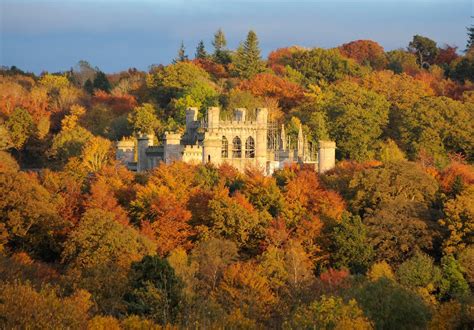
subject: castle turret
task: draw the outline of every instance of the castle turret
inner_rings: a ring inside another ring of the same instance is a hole
[[[282,151],[286,151],[287,147],[287,139],[285,131],[284,124],[282,124],[281,127],[281,137],[280,135],[281,142],[280,140],[281,145],[280,146]]]
[[[153,134],[139,134],[137,140],[137,171],[140,172],[148,170],[148,162],[146,154],[146,151],[149,146],[153,146],[153,141],[154,137]]]
[[[297,146],[297,155],[299,159],[302,159],[304,154],[304,138],[301,123],[299,127]]]
[[[131,139],[122,139],[121,141],[117,141],[116,144],[116,159],[118,160],[126,166],[130,163],[134,162],[135,154],[135,142]]]
[[[263,168],[266,168],[267,154],[267,126],[268,110],[265,108],[258,108],[256,111],[256,126],[257,124],[256,135],[255,157],[258,165]]]
[[[319,141],[318,146],[318,172],[321,174],[335,167],[335,155],[336,143],[333,141]]]
[[[164,161],[168,164],[182,159],[182,155],[183,147],[181,144],[181,134],[176,133],[172,133],[166,132],[164,136],[163,142],[164,146]]]

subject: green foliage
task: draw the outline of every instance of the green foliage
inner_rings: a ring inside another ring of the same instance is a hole
[[[247,79],[251,78],[255,75],[264,71],[264,65],[261,58],[260,50],[257,36],[253,30],[249,31],[246,39],[244,43],[240,44],[233,60],[235,67],[236,74],[240,77]]]
[[[110,92],[111,88],[110,82],[104,72],[98,70],[92,84],[95,91],[96,90],[101,90],[106,92]]]
[[[343,158],[348,158],[360,161],[373,159],[374,152],[373,147],[376,141],[381,135],[385,126],[388,122],[389,105],[386,99],[374,92],[365,89],[352,82],[347,81],[332,86],[327,93],[323,108],[328,118],[329,133],[332,139],[337,140],[338,150]]]
[[[34,131],[34,127],[33,120],[30,114],[25,110],[21,108],[16,108],[10,116],[5,123],[5,127],[9,133],[10,139],[15,149],[20,150],[25,144],[28,138],[32,135]]]
[[[372,329],[371,322],[367,319],[355,300],[351,299],[349,302],[345,303],[342,298],[330,296],[331,297],[322,296],[321,299],[313,302],[307,306],[302,306],[298,308],[290,321],[284,324],[284,328],[289,329],[345,329],[349,328],[354,329]]]
[[[331,240],[331,257],[334,267],[339,268],[349,268],[354,273],[364,273],[368,268],[371,262],[373,255],[373,251],[372,247],[369,243],[368,237],[367,228],[362,222],[359,216],[353,216],[348,213],[344,213],[341,220],[341,223],[337,225],[332,229]]]
[[[196,83],[190,86],[184,88],[178,99],[174,99],[173,106],[176,110],[176,112],[173,117],[180,122],[184,124],[185,120],[185,116],[186,110],[190,107],[196,107],[200,109],[202,114],[207,107],[216,106],[218,105],[218,99],[219,95],[214,86],[208,83],[201,81],[197,81]]]
[[[448,255],[443,257],[441,261],[442,273],[442,277],[440,287],[440,293],[443,297],[450,298],[461,298],[465,297],[470,293],[469,286],[463,275],[464,270],[459,263],[452,255]]]
[[[185,47],[183,42],[182,40],[180,47],[178,51],[178,55],[177,56],[173,61],[173,63],[183,62],[188,60],[188,56],[186,54]]]
[[[162,259],[157,256],[145,256],[141,261],[133,264],[130,278],[132,291],[126,296],[129,312],[144,316],[164,325],[174,321],[177,316],[182,298],[182,292],[183,284],[175,274],[174,270],[165,259]]]
[[[204,59],[208,58],[208,55],[205,48],[204,42],[201,40],[198,44],[196,48],[195,59]]]
[[[430,312],[421,299],[415,294],[402,288],[396,284],[384,278],[382,278],[375,282],[370,282],[366,284],[356,292],[355,297],[360,306],[364,312],[374,323],[376,329],[424,329],[430,319]]]
[[[132,113],[128,114],[128,121],[130,125],[135,133],[144,133],[148,134],[152,133],[162,125],[159,120],[156,116],[156,109],[151,103],[145,103],[140,106],[135,107]]]
[[[48,153],[49,156],[63,163],[65,163],[68,159],[72,157],[76,157],[80,155],[84,146],[93,136],[89,131],[84,128],[80,126],[77,126],[72,129],[64,129],[59,132],[54,138],[50,149]]]
[[[378,161],[379,160],[384,163],[391,162],[397,162],[406,160],[404,153],[392,139],[388,139],[388,140],[381,142],[376,153],[376,157]]]
[[[224,33],[222,29],[218,29],[218,30],[214,35],[214,39],[212,43],[214,47],[214,51],[213,56],[214,61],[221,64],[227,64],[231,62],[231,59],[230,52],[226,49],[227,43]]]
[[[329,49],[315,48],[310,50],[301,50],[294,53],[290,62],[290,66],[302,74],[305,78],[306,84],[313,83],[318,85],[326,83],[331,83],[341,79],[349,75],[358,75],[358,66],[353,61],[342,56],[338,49]]]
[[[408,50],[417,55],[417,60],[420,66],[424,66],[427,64],[433,64],[435,59],[438,54],[439,50],[436,44],[436,42],[428,38],[419,35],[415,35],[410,43],[409,42]]]

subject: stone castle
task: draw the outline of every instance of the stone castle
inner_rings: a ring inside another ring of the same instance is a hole
[[[335,141],[319,141],[317,146],[311,144],[304,135],[300,126],[297,142],[293,145],[290,137],[286,135],[284,126],[279,127],[274,123],[268,121],[268,112],[266,108],[257,108],[254,120],[248,120],[246,108],[235,109],[231,120],[222,120],[220,116],[220,109],[216,107],[209,107],[204,120],[198,121],[198,108],[189,108],[186,112],[186,126],[184,134],[165,132],[161,145],[154,145],[154,135],[141,134],[135,139],[127,139],[117,142],[116,157],[130,169],[140,172],[154,168],[161,162],[170,163],[176,161],[182,161],[196,164],[209,162],[218,166],[223,163],[227,163],[242,171],[249,167],[256,167],[261,169],[265,174],[270,175],[276,170],[292,163],[309,164],[322,173],[334,167],[335,163]]]

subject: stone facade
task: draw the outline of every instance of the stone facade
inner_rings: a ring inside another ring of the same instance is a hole
[[[153,146],[153,136],[145,135],[138,135],[136,142],[130,139],[117,142],[117,158],[130,168],[139,171],[145,171],[157,166],[160,162],[171,163],[175,161],[183,161],[196,164],[209,162],[218,166],[226,162],[243,172],[248,167],[256,167],[268,174],[284,166],[295,162],[314,165],[321,174],[335,166],[335,141],[319,141],[317,154],[314,147],[309,145],[300,127],[296,148],[291,148],[292,142],[287,138],[283,124],[281,129],[272,123],[268,123],[268,111],[264,108],[257,109],[254,117],[251,121],[245,108],[235,109],[232,120],[221,120],[220,109],[216,107],[209,107],[204,121],[198,121],[198,108],[189,108],[186,113],[186,128],[183,134],[165,132],[161,146]]]

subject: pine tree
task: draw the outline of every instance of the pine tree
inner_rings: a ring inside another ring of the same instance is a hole
[[[226,49],[227,43],[224,33],[220,28],[214,35],[214,40],[212,43],[214,47],[214,51],[213,58],[215,62],[222,64],[227,64],[231,62],[229,51]]]
[[[248,34],[246,39],[244,43],[239,46],[235,59],[235,64],[236,72],[239,76],[247,79],[252,77],[255,75],[264,71],[264,65],[262,61],[260,52],[258,39],[256,33],[251,30]]]
[[[474,45],[474,25],[469,26],[471,27],[467,27],[467,32],[468,38],[466,46],[466,48],[465,52],[468,52]]]
[[[178,56],[173,61],[173,63],[183,62],[188,60],[188,57],[185,52],[185,47],[183,42],[182,40],[180,47],[178,51]]]
[[[198,45],[196,49],[195,58],[198,59],[206,59],[208,56],[207,51],[206,53],[204,42],[201,40],[198,44]]]
[[[110,82],[108,81],[107,77],[104,72],[100,71],[98,71],[93,82],[93,88],[97,90],[102,90],[108,93],[109,91],[110,93],[111,87]]]

